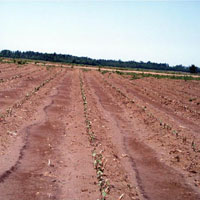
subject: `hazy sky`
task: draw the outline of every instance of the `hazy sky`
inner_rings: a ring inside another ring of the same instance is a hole
[[[33,1],[20,1],[0,0],[0,50],[5,49],[26,51],[30,50],[42,52],[59,53],[70,54],[80,56],[86,56],[94,58],[116,59],[141,61],[164,62],[174,65],[180,64],[187,65],[195,64],[200,67],[200,1],[113,1],[109,0],[101,1],[88,1],[84,0],[62,1],[44,1]]]

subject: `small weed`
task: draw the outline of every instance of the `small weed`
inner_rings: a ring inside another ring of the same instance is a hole
[[[195,140],[193,140],[191,145],[194,152],[195,150],[196,152],[196,145],[194,141]]]
[[[172,132],[177,138],[179,136],[178,132],[175,130],[173,130]]]
[[[139,79],[141,78],[137,75],[139,74],[133,74],[131,78],[131,80]]]

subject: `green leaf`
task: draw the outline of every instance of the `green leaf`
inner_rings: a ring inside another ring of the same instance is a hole
[[[102,196],[105,197],[107,196],[105,195],[107,195],[105,191],[102,191]]]

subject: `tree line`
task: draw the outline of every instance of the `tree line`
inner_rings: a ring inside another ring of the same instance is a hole
[[[122,68],[147,69],[159,70],[172,71],[176,71],[189,72],[193,73],[200,72],[200,69],[193,65],[189,67],[183,66],[184,65],[169,66],[169,64],[164,63],[144,62],[128,61],[114,60],[98,59],[94,59],[86,57],[81,57],[63,54],[49,53],[42,53],[30,51],[23,52],[19,51],[2,50],[0,53],[0,57],[16,58],[27,59],[38,60],[54,62],[59,62],[73,64],[91,65],[94,66],[105,66]]]

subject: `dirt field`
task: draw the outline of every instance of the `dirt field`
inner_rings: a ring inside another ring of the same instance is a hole
[[[132,80],[129,75],[123,76],[112,72],[104,73],[95,70],[55,67],[48,67],[31,64],[21,65],[1,63],[0,68],[0,200],[45,200],[49,199],[60,200],[134,200],[196,200],[200,198],[200,81],[193,81],[147,78]]]

